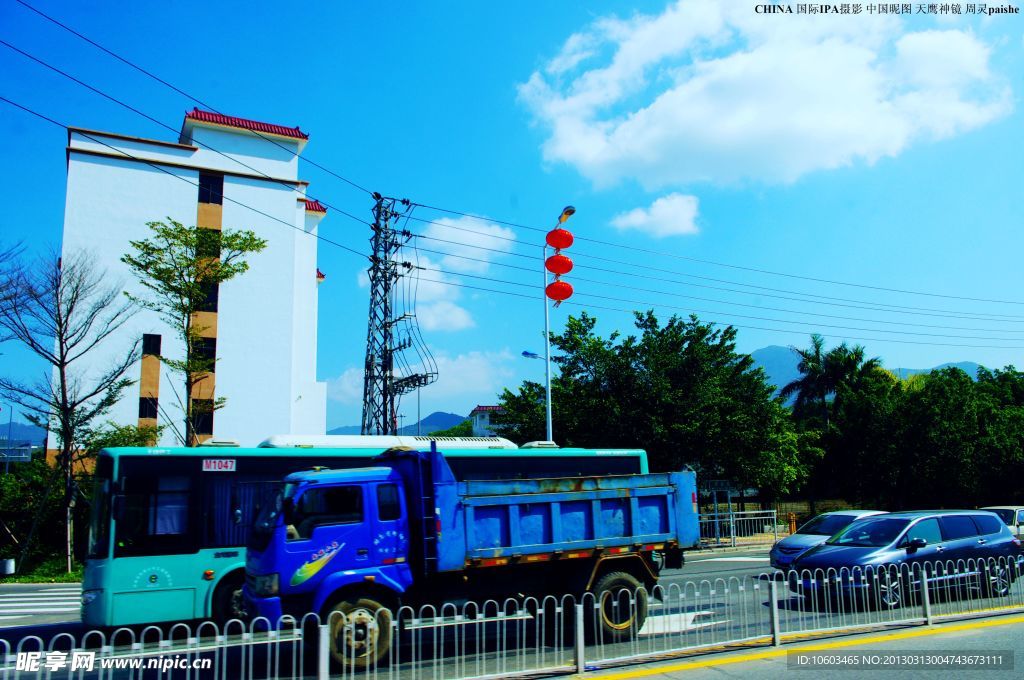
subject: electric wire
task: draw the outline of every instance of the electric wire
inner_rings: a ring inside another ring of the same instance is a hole
[[[914,345],[953,347],[975,349],[1024,349],[1024,346],[977,345],[971,344],[945,343],[887,338],[880,338],[819,333],[822,337],[846,340],[853,340]],[[529,299],[536,299],[535,295],[528,295],[515,292],[436,279],[422,279],[438,284],[500,294],[515,297]],[[701,320],[701,323],[747,330],[759,330],[789,335],[802,334],[803,331],[737,324]],[[600,309],[625,313],[634,316],[638,310],[633,310],[578,302],[566,301],[563,304],[590,309]],[[652,308],[658,308],[662,305],[656,305]]]
[[[578,240],[655,255],[666,256],[689,261],[729,268],[797,279],[883,291],[969,301],[1022,305],[1024,302],[949,295],[861,284],[793,274],[691,257],[586,237],[577,237]],[[36,8],[23,0],[16,0],[19,4],[129,66],[200,105],[220,115],[225,115],[214,107],[163,79]],[[426,209],[544,233],[546,229],[494,218],[486,218],[467,212],[420,203],[415,204]],[[304,161],[366,193],[373,193],[351,180],[303,156]],[[272,139],[256,132],[256,134],[297,157],[297,153]],[[508,240],[518,240],[470,230],[465,230],[481,235]],[[458,228],[453,226],[416,218],[418,220],[450,228]],[[751,285],[735,282],[727,282],[746,286]],[[588,255],[577,251],[577,255]],[[336,208],[342,214],[348,214]],[[792,292],[801,295],[806,293]]]
[[[989,340],[1004,342],[1023,342],[1024,338],[1012,338],[932,333],[882,329],[809,322],[800,320],[796,321],[750,315],[735,312],[687,307],[658,302],[631,299],[588,292],[578,292],[577,296],[632,304],[646,307],[653,306],[691,313],[697,312],[707,314],[778,323],[880,333],[928,337]],[[534,287],[532,284],[522,282],[505,280],[487,276],[429,268],[422,268],[429,271],[456,276],[462,276],[501,284]]]
[[[155,118],[119,99],[87,83],[59,68],[19,48],[0,38],[0,44],[15,52],[68,79],[102,97],[174,133],[179,132],[175,128]],[[328,208],[369,227],[367,222],[341,209],[315,197],[302,192],[290,183],[274,177],[206,143],[192,139],[194,143],[250,170],[273,182],[282,186],[295,193],[303,199],[307,198],[318,201]]]
[[[1023,301],[1017,301],[960,296],[886,287],[807,276],[698,258],[587,237],[577,236],[577,240],[654,255],[745,271],[809,281],[881,291],[966,301],[1001,304],[1024,305]],[[21,5],[50,22],[121,62],[205,108],[221,115],[226,115],[215,107],[169,82],[33,6],[24,0],[15,0]],[[418,206],[439,212],[491,222],[496,224],[539,232],[547,232],[547,229],[495,218],[487,218],[468,212],[417,202]],[[316,162],[307,156],[302,156],[304,161],[355,188],[372,195],[371,191],[352,180]],[[298,153],[255,130],[254,133],[298,158]],[[473,232],[496,238],[503,238],[492,234]]]
[[[354,249],[318,234],[311,233],[302,228],[256,208],[226,196],[220,196],[223,200],[247,209],[284,225],[294,230],[307,235],[356,255],[364,259],[369,259],[366,255]],[[79,131],[82,136],[123,156],[145,164],[157,170],[199,189],[199,184],[172,172],[162,167],[156,162],[152,162],[146,159],[140,158],[106,143],[86,133]],[[0,95],[0,100],[23,111],[63,129],[67,129],[67,126],[47,116]]]
[[[23,0],[14,0],[38,15],[81,39],[128,66],[153,79],[195,103],[217,114],[230,117],[211,105],[190,94],[86,36],[38,9]],[[302,156],[303,161],[360,190],[372,196],[373,192],[352,180],[333,171],[317,163],[306,156]],[[297,152],[258,131],[253,130],[254,134],[288,152],[294,157],[300,157]]]

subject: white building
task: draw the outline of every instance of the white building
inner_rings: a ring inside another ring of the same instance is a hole
[[[172,220],[211,229],[250,229],[269,243],[261,253],[248,256],[249,271],[222,285],[199,320],[217,360],[213,378],[201,382],[196,399],[226,398],[226,406],[201,423],[201,438],[229,439],[254,446],[269,435],[285,433],[323,434],[326,426],[326,385],[316,380],[317,306],[317,228],[327,209],[304,196],[307,183],[298,178],[298,156],[309,137],[297,128],[290,128],[196,110],[186,113],[179,140],[168,142],[74,128],[68,128],[68,172],[63,245],[63,257],[83,250],[134,295],[146,294],[120,259],[131,247],[129,241],[151,237],[146,222]],[[183,432],[183,381],[160,364],[155,354],[183,358],[183,344],[155,314],[144,309],[102,345],[92,359],[97,368],[106,366],[135,339],[142,341],[143,357],[129,375],[138,380],[108,416],[118,424],[167,424]],[[178,440],[170,426],[159,443],[170,446]]]
[[[495,434],[491,421],[492,414],[503,413],[504,409],[500,406],[494,405],[478,405],[469,413],[469,418],[472,422],[472,435],[476,437],[487,437],[494,436]]]

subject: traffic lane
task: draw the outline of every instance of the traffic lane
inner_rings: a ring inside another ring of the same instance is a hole
[[[791,643],[778,648],[764,648],[705,654],[688,661],[648,664],[625,671],[598,672],[590,676],[597,680],[626,680],[634,678],[659,678],[681,680],[717,680],[723,677],[752,678],[771,680],[792,680],[801,669],[789,666],[790,655],[799,656],[815,651],[827,652],[830,658],[849,652],[864,653],[870,656],[896,656],[898,652],[944,655],[961,652],[984,657],[993,652],[1011,652],[1014,656],[1014,668],[997,670],[872,668],[864,670],[841,665],[843,680],[872,680],[879,677],[895,680],[917,680],[954,677],[958,679],[1020,677],[1024,656],[1018,651],[1024,635],[1024,617],[1011,615],[966,622],[957,622],[897,631],[846,636],[839,640],[810,643]],[[831,671],[819,667],[806,672],[811,674]]]
[[[688,581],[698,582],[704,580],[712,581],[719,578],[727,579],[734,577],[743,580],[750,578],[756,578],[761,574],[770,573],[774,571],[770,566],[767,549],[739,552],[698,554],[688,553],[682,569],[667,569],[662,571],[658,582],[665,586],[674,583],[680,585]]]
[[[55,584],[0,584],[0,629],[13,626],[38,625],[67,622],[76,622],[80,620],[81,583],[59,583]]]

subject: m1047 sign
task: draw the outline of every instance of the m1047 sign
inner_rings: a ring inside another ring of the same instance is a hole
[[[202,470],[205,472],[234,472],[236,469],[236,459],[203,459]]]

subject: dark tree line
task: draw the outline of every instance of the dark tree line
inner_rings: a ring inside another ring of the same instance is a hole
[[[800,376],[777,392],[750,357],[735,350],[735,328],[718,329],[695,318],[672,317],[663,325],[651,312],[636,314],[634,335],[601,337],[595,332],[596,319],[586,313],[568,319],[564,333],[550,337],[558,373],[551,383],[555,440],[562,446],[646,448],[653,471],[693,466],[702,480],[728,479],[740,488],[757,487],[767,499],[794,494],[814,500],[837,499],[882,509],[976,506],[1024,501],[1018,480],[1024,477],[1024,374],[1011,367],[993,371],[981,368],[975,379],[954,367],[902,380],[883,368],[880,358],[868,358],[863,347],[843,343],[828,350],[822,337],[814,335],[808,349],[793,348],[799,357]],[[506,411],[493,419],[501,434],[519,442],[545,439],[543,384],[527,381],[514,391],[505,389],[499,400]]]

